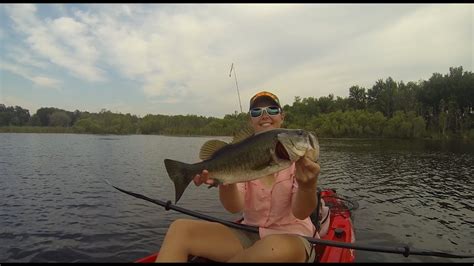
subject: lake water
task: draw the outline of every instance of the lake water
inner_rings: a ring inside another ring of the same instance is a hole
[[[188,162],[198,162],[199,147],[206,141],[215,137],[183,137],[135,135],[127,136],[59,134],[24,134],[2,133],[0,137],[0,262],[130,262],[158,251],[168,226],[175,219],[189,217],[119,192],[104,182],[104,178],[122,188],[163,200],[174,199],[174,188],[164,168],[163,159],[168,158]],[[318,185],[322,188],[335,188],[340,195],[358,201],[359,208],[353,212],[356,242],[380,246],[403,246],[461,254],[474,255],[474,149],[472,145],[433,142],[359,139],[321,139],[321,172]],[[218,190],[190,185],[179,202],[179,206],[221,218],[235,220],[238,216],[227,213],[218,201]],[[402,255],[363,251],[356,251],[356,262],[474,262],[474,259],[453,259],[412,255],[406,258]]]

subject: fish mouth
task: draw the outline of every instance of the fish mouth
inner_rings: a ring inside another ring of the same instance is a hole
[[[290,160],[290,157],[288,153],[283,144],[279,141],[278,141],[276,145],[275,152],[276,156],[280,159],[285,160]]]

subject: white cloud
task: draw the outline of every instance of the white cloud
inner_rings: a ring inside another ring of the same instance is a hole
[[[161,96],[167,98],[167,101],[177,101],[177,96],[184,96],[186,90],[205,91],[214,86],[216,63],[221,66],[223,60],[209,54],[209,47],[214,39],[205,37],[210,30],[220,27],[214,22],[208,22],[205,18],[197,17],[187,14],[171,14],[158,10],[145,14],[142,21],[122,21],[120,15],[105,13],[92,14],[78,11],[77,15],[83,23],[88,23],[104,52],[108,64],[113,66],[127,77],[138,82],[143,82],[143,92],[152,97]],[[125,12],[129,15],[134,12],[139,13],[144,11],[140,9],[129,9]],[[223,69],[223,78],[227,70]],[[226,65],[230,62],[224,59]],[[97,21],[103,21],[98,25]]]
[[[46,19],[42,20],[37,17],[36,11],[36,7],[32,5],[9,5],[7,9],[11,18],[14,22],[16,27],[20,33],[26,35],[26,41],[33,51],[44,60],[48,61],[66,69],[78,77],[91,81],[101,81],[105,79],[103,70],[95,66],[98,57],[98,53],[94,47],[93,40],[87,36],[87,29],[80,23],[71,18]]]
[[[298,89],[300,96],[320,96],[332,93],[338,96],[348,96],[348,88],[353,85],[361,85],[368,88],[374,84],[377,79],[384,79],[390,76],[396,80],[413,81],[420,79],[427,79],[435,72],[447,72],[449,67],[463,64],[466,70],[472,69],[472,64],[466,56],[472,53],[472,36],[469,32],[468,24],[472,13],[469,9],[464,9],[450,5],[432,5],[414,9],[371,30],[363,32],[348,40],[335,41],[333,47],[325,49],[325,53],[316,60],[309,60],[272,78],[265,79],[261,86],[268,88],[274,88],[288,100],[292,102],[295,95],[294,91]]]
[[[3,62],[1,62],[0,65],[0,69],[6,70],[15,74],[23,77],[29,79],[29,75],[26,70],[25,71],[22,67],[16,66],[16,65]]]
[[[449,67],[462,65],[467,70],[472,70],[473,5],[325,4],[222,4],[195,5],[185,4],[170,5],[158,4],[136,5],[98,5],[94,4],[66,9],[56,18],[41,18],[34,5],[9,5],[7,10],[18,32],[23,35],[31,51],[24,56],[15,56],[17,63],[43,69],[53,64],[63,68],[79,78],[93,82],[104,81],[117,73],[119,78],[136,83],[130,90],[140,90],[159,112],[225,114],[239,109],[234,78],[228,76],[230,64],[235,63],[243,109],[248,108],[248,99],[259,90],[269,90],[278,93],[284,103],[292,104],[294,96],[309,97],[327,96],[330,92],[338,96],[348,96],[348,90],[351,85],[372,86],[377,79],[391,76],[396,80],[410,81],[428,77],[434,72],[447,72]],[[35,78],[36,82],[53,86],[55,81]],[[31,81],[37,75],[29,74]]]
[[[20,76],[33,82],[35,85],[46,88],[51,88],[59,90],[61,90],[60,84],[62,83],[61,81],[56,79],[44,76],[36,75],[32,74],[31,71],[28,70],[24,67],[20,65],[17,65],[5,62],[0,62],[0,69],[5,70]]]
[[[44,69],[49,68],[50,64],[34,56],[31,52],[31,51],[24,48],[20,46],[15,46],[17,47],[12,47],[7,54],[5,54],[6,58],[7,58],[11,61],[17,62],[19,64],[18,65],[35,67],[40,69]]]
[[[39,86],[46,87],[55,88],[59,90],[61,89],[60,86],[61,82],[58,80],[43,76],[35,76],[31,78],[32,81]]]

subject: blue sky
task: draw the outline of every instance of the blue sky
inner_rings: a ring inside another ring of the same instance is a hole
[[[473,71],[474,4],[200,4],[0,4],[0,103],[28,108],[33,115],[39,107],[56,107],[67,110],[98,112],[103,108],[116,112],[136,114],[142,117],[147,114],[191,114],[220,117],[240,110],[234,75],[229,77],[230,66],[234,62],[243,110],[247,110],[249,97],[262,89],[276,93],[284,104],[292,104],[295,97],[348,96],[350,86],[357,85],[370,88],[376,80],[391,77],[397,81],[410,81],[427,80],[434,72],[447,74],[450,67],[462,66],[466,71]]]

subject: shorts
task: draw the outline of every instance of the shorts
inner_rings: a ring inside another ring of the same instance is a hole
[[[233,231],[240,241],[244,249],[246,249],[253,245],[256,241],[260,240],[260,237],[258,233],[250,232],[243,230],[236,229],[232,228],[229,228]],[[303,243],[306,251],[306,258],[307,258],[306,262],[314,262],[316,254],[312,244],[305,238],[301,236],[298,236],[299,240],[300,238]]]

